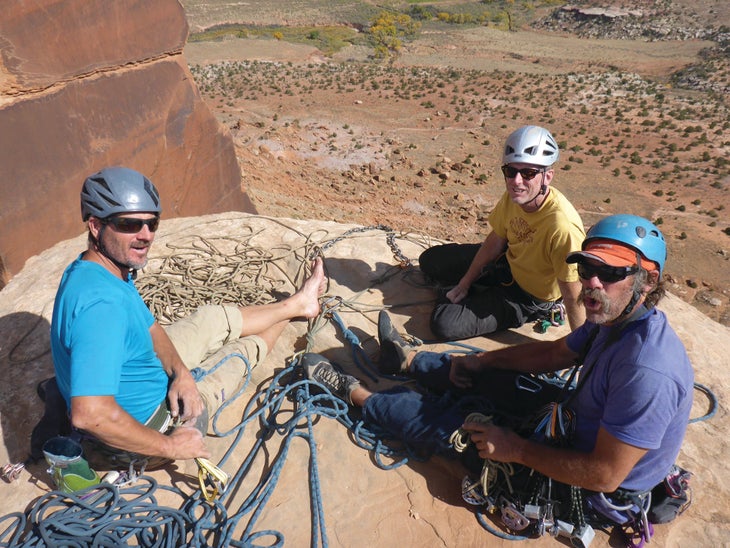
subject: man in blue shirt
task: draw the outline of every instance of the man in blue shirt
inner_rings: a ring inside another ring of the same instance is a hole
[[[291,319],[316,317],[320,311],[319,298],[324,291],[325,280],[321,258],[313,262],[311,275],[297,292],[280,302],[246,307],[205,305],[193,314],[164,329],[156,322],[134,286],[134,273],[144,267],[159,224],[161,209],[159,194],[150,180],[135,170],[112,166],[86,178],[81,193],[81,217],[88,227],[88,247],[64,272],[55,300],[51,331],[51,345],[58,388],[68,406],[72,426],[92,437],[112,453],[179,459],[210,457],[201,432],[207,431],[207,416],[242,385],[246,370],[241,360],[232,360],[196,384],[189,370],[196,367],[208,369],[228,355],[238,352],[247,358],[251,367],[263,360]],[[193,426],[202,417],[205,424]],[[182,427],[171,428],[173,421]]]

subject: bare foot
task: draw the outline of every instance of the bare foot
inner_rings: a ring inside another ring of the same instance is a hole
[[[308,318],[314,318],[319,314],[320,310],[319,298],[324,292],[327,285],[327,281],[324,272],[323,262],[321,257],[316,257],[313,262],[311,275],[305,280],[301,288],[295,294],[296,297],[302,300],[302,311],[301,316]]]

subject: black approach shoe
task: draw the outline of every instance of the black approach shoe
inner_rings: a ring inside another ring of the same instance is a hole
[[[318,383],[326,388],[335,396],[352,404],[350,396],[351,392],[360,385],[360,381],[354,377],[338,371],[334,365],[326,358],[320,354],[312,353],[304,353],[301,358],[301,364],[308,378]]]
[[[380,354],[379,369],[382,374],[398,375],[406,372],[407,356],[414,347],[406,342],[396,331],[386,311],[382,310],[379,314],[378,321],[378,336],[380,344]]]

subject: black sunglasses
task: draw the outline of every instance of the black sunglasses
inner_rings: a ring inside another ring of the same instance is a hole
[[[545,169],[524,168],[520,169],[507,165],[501,166],[501,170],[504,176],[508,178],[515,178],[518,173],[519,173],[524,181],[528,181],[532,179],[539,174],[545,172]]]
[[[131,234],[140,232],[145,225],[149,228],[150,232],[154,232],[158,229],[160,218],[158,217],[154,217],[150,219],[145,219],[122,217],[111,217],[101,220],[105,224],[111,224],[118,232],[123,233]]]
[[[639,270],[637,266],[618,267],[606,265],[592,265],[582,262],[577,265],[579,277],[585,280],[589,280],[596,275],[601,282],[608,283],[615,283],[620,281],[631,275],[635,274]]]

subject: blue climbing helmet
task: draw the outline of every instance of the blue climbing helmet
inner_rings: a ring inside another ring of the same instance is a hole
[[[82,219],[85,223],[91,216],[103,219],[116,214],[132,212],[147,212],[159,215],[161,211],[161,206],[159,194],[155,186],[147,177],[132,169],[124,167],[108,167],[86,178],[81,191],[81,211]]]
[[[652,223],[644,218],[628,214],[619,214],[605,217],[590,228],[582,245],[583,250],[593,240],[601,239],[617,241],[626,245],[639,252],[644,258],[657,264],[660,278],[664,269],[667,256],[667,250],[664,237],[660,230]]]

